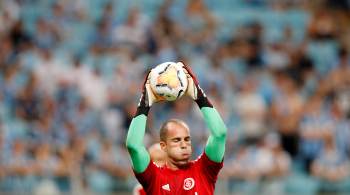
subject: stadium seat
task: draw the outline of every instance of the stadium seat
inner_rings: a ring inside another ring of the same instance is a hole
[[[319,184],[316,180],[309,176],[303,174],[297,173],[292,173],[287,179],[285,185],[285,192],[288,194],[295,194],[312,195],[317,193],[318,192]]]

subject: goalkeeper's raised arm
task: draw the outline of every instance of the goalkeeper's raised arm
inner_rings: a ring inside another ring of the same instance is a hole
[[[210,135],[207,141],[205,148],[205,152],[209,159],[215,162],[220,162],[223,160],[225,149],[225,145],[226,139],[227,129],[222,119],[205,94],[200,86],[198,81],[195,75],[189,66],[182,64],[187,73],[188,77],[188,84],[187,95],[191,97],[195,101],[199,107],[204,117],[205,122],[208,127],[210,131]]]
[[[150,162],[150,157],[143,143],[145,133],[147,117],[149,110],[153,103],[159,101],[153,93],[150,88],[149,79],[149,71],[145,78],[142,88],[142,92],[140,100],[137,108],[137,112],[131,122],[128,132],[126,141],[126,145],[131,157],[132,165],[133,170],[137,173],[143,172],[147,167]]]

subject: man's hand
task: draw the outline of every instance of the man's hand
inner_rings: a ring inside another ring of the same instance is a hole
[[[190,96],[190,97],[198,103],[201,108],[203,106],[212,107],[212,105],[209,101],[206,95],[200,86],[198,80],[193,72],[189,66],[182,63],[183,62],[178,62],[184,69],[188,79],[188,89],[187,87],[186,95]]]
[[[182,63],[183,62],[178,62],[178,64],[179,64],[183,67],[185,72],[187,76],[188,82],[188,87],[186,93],[189,96],[193,98],[191,99],[197,100],[199,96],[205,96],[202,89],[200,88],[198,80],[189,66]]]
[[[140,100],[140,104],[144,101],[145,106],[151,107],[153,103],[160,101],[161,101],[159,97],[155,94],[153,92],[150,85],[150,72],[149,70],[145,77],[142,88],[142,95]]]
[[[148,112],[150,107],[153,105],[151,104],[158,102],[162,100],[160,97],[153,93],[152,88],[151,90],[150,82],[149,78],[150,70],[149,70],[146,75],[142,86],[142,92],[138,106],[136,115],[143,114],[147,115]]]

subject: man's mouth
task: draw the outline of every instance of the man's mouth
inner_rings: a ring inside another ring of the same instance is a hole
[[[189,153],[186,153],[182,154],[182,158],[183,157],[187,158],[191,156],[190,155]]]

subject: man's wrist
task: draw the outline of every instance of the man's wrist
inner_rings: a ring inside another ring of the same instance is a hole
[[[213,105],[212,104],[206,96],[202,96],[198,97],[195,101],[201,110],[202,107],[209,107],[213,108]]]
[[[143,115],[147,116],[150,108],[149,106],[141,106],[141,105],[137,107],[137,110],[135,116],[136,117],[142,114],[145,114]]]

